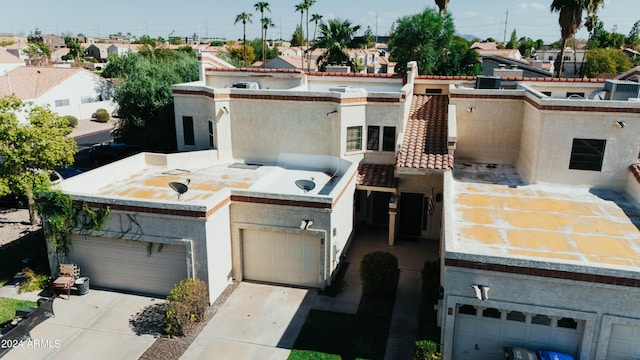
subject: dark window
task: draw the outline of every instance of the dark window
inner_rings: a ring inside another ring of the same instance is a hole
[[[512,311],[507,313],[507,320],[521,322],[525,322],[525,320],[526,316],[521,312],[517,311]]]
[[[541,93],[545,95],[550,97],[552,96],[552,92],[550,91],[542,91]]]
[[[547,325],[547,326],[550,325],[552,319],[545,315],[537,314],[532,317],[532,324]]]
[[[590,139],[573,139],[569,169],[597,171],[601,171],[602,167],[606,143],[606,140]]]
[[[428,94],[442,94],[442,89],[438,88],[427,88],[425,93]]]
[[[380,131],[380,127],[378,126],[368,126],[367,143],[367,150],[379,150]]]
[[[346,151],[358,151],[362,150],[362,126],[347,127],[347,136]]]
[[[69,99],[65,99],[63,100],[55,100],[55,106],[58,107],[65,106],[69,106],[70,102],[69,103]]]
[[[209,140],[209,144],[212,149],[215,149],[214,129],[214,126],[213,119],[209,119],[208,122],[208,130]]]
[[[194,128],[193,117],[187,116],[183,116],[182,121],[183,119],[183,132],[184,144],[187,145],[195,145]]]
[[[495,318],[499,319],[501,315],[500,311],[494,308],[488,308],[484,310],[483,311],[482,316],[484,317]]]
[[[389,127],[385,126],[383,129],[383,151],[394,151],[395,149],[396,132],[396,128],[394,127]]]
[[[474,306],[468,305],[460,305],[458,309],[458,313],[463,314],[471,315],[475,315],[477,314],[477,310]]]
[[[562,319],[558,320],[558,327],[573,329],[577,329],[577,321],[571,318],[560,318]]]

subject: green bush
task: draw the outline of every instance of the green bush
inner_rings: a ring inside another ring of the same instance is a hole
[[[377,251],[364,255],[361,261],[359,271],[363,289],[363,295],[372,296],[386,296],[394,293],[397,284],[398,268],[398,260],[394,255],[388,252]]]
[[[440,360],[442,359],[441,355],[438,350],[438,344],[432,341],[424,340],[419,340],[421,341],[416,341],[415,346],[416,348],[413,360]]]
[[[63,117],[68,121],[68,122],[71,127],[76,127],[78,124],[78,118],[72,115],[67,115]]]
[[[109,121],[110,117],[110,116],[109,112],[105,109],[98,109],[95,114],[96,114],[96,119],[98,122],[105,123]]]
[[[43,289],[48,286],[48,282],[49,278],[47,274],[38,273],[34,272],[31,268],[27,267],[22,270],[22,271],[26,278],[25,282],[20,285],[19,290],[20,293],[25,292],[30,292]]]
[[[209,305],[207,285],[204,281],[196,279],[185,279],[174,286],[167,298],[165,314],[166,326],[165,331],[168,335],[175,336],[183,336],[188,334],[192,331],[196,324],[202,321],[205,317]]]

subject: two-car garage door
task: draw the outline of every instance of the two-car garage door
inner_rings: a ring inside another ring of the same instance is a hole
[[[69,255],[70,261],[79,265],[81,276],[89,276],[91,286],[101,287],[162,296],[166,296],[174,285],[187,277],[186,246],[165,244],[160,249],[158,244],[154,244],[153,248],[148,253],[148,242],[107,238],[75,236],[72,240],[72,244]]]
[[[610,360],[635,359],[640,358],[640,327],[621,324],[613,324],[611,330],[606,358]]]
[[[320,287],[320,261],[321,239],[317,236],[301,232],[283,232],[264,230],[242,229],[242,266],[244,279],[310,287]]]

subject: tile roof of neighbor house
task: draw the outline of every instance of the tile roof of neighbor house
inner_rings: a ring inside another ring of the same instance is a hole
[[[21,66],[14,69],[9,72],[9,77],[13,94],[19,98],[25,100],[37,98],[72,76],[82,71],[87,71],[82,69],[66,68],[40,67],[33,67]],[[0,78],[0,97],[9,95],[8,85],[6,75]]]
[[[0,64],[9,64],[22,63],[22,60],[14,55],[8,52],[6,49],[0,48]]]
[[[406,127],[401,149],[396,158],[396,168],[409,168],[429,170],[444,170],[453,168],[453,155],[448,154],[447,132],[448,114],[448,95],[417,95],[413,94],[410,112]]]
[[[375,187],[396,188],[398,184],[398,178],[396,177],[394,172],[395,168],[393,165],[379,164],[360,164],[358,168],[358,173],[356,181],[356,185]]]

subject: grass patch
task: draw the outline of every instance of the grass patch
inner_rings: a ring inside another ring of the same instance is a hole
[[[341,357],[338,355],[305,350],[295,350],[294,348],[291,352],[287,360],[341,360]]]
[[[30,292],[34,291],[41,290],[47,287],[49,282],[49,278],[48,271],[44,271],[41,269],[37,272],[27,267],[22,270],[27,280],[20,284],[19,293]]]
[[[382,359],[384,356],[391,314],[347,314],[316,310],[311,310],[294,346],[295,350],[313,350],[304,354],[311,356],[318,356],[317,359],[339,359],[350,360],[359,358],[372,359]],[[330,356],[327,354],[334,354],[340,357],[319,357],[322,356]],[[288,359],[304,359],[301,357],[290,357]],[[312,352],[319,352],[325,354],[316,354]],[[297,352],[295,356],[300,356]],[[317,357],[308,357],[312,359]]]
[[[29,307],[37,307],[37,303],[32,301],[24,300],[19,300],[7,298],[0,298],[0,325],[14,318],[16,310],[17,310]]]

